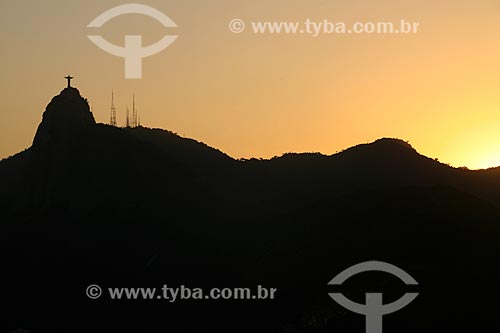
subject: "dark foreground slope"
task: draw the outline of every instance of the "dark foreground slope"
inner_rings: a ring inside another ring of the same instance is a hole
[[[418,154],[411,146],[401,140],[383,139],[370,144],[357,146],[331,157],[318,154],[290,154],[269,160],[237,161],[214,149],[166,131],[141,128],[120,129],[96,123],[78,90],[66,89],[50,103],[30,149],[0,163],[1,252],[3,290],[0,302],[6,305],[1,323],[7,331],[21,327],[37,332],[113,332],[158,330],[178,332],[364,332],[364,317],[345,310],[328,297],[328,281],[349,266],[368,260],[386,261],[402,268],[419,281],[419,297],[405,309],[384,318],[384,332],[441,332],[462,329],[477,331],[498,329],[495,301],[500,295],[500,175],[497,170],[471,171],[450,168]],[[84,295],[87,285],[96,283],[106,287],[154,287],[186,285],[193,288],[254,287],[260,285],[278,289],[276,300],[217,301],[207,300],[169,302],[165,300],[112,301],[107,297],[92,301]],[[342,290],[352,299],[363,304],[365,292],[383,292],[389,301],[398,299],[408,289],[395,279],[380,273],[366,273],[366,279],[354,279]]]

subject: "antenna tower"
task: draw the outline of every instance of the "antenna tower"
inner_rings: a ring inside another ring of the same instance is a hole
[[[117,126],[116,117],[116,111],[114,103],[114,93],[112,90],[111,103],[111,110],[110,121],[110,125],[115,127]]]

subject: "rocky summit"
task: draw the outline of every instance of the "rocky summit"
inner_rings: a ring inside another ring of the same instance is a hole
[[[78,135],[83,131],[96,124],[96,122],[90,109],[88,101],[80,95],[79,90],[73,87],[68,87],[61,91],[61,93],[53,98],[46,108],[42,121],[37,130],[33,143],[33,147],[40,149],[53,149],[69,147]]]

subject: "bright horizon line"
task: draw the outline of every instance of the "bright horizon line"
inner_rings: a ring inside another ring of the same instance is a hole
[[[190,139],[204,144],[225,154],[235,160],[249,160],[253,159],[264,160],[270,160],[274,158],[278,158],[288,154],[320,154],[324,156],[333,156],[338,155],[350,149],[358,146],[375,144],[374,143],[382,139],[398,140],[406,143],[420,155],[427,158],[434,160],[438,163],[442,164],[454,169],[466,169],[470,171],[482,171],[500,168],[500,165],[483,168],[470,168],[466,166],[455,166],[449,163],[442,161],[438,158],[434,158],[421,153],[409,141],[402,138],[398,138],[385,136],[363,143],[359,143],[349,146],[330,154],[319,151],[295,151],[283,152],[280,154],[269,157],[259,157],[255,156],[249,157],[235,157],[221,149],[215,147],[195,138],[183,135],[171,130],[165,128],[144,126],[144,124],[139,124],[135,128],[140,127],[147,129],[155,129],[170,132],[184,139]],[[96,125],[103,125],[110,126],[122,129],[131,128],[135,127],[127,126],[113,126],[108,123],[96,121]],[[0,158],[0,162],[10,158],[30,148],[30,146],[23,150],[13,154],[13,155]],[[76,87],[71,87],[77,89]]]
[[[205,144],[210,147],[218,150],[235,160],[248,160],[252,159],[269,160],[289,154],[320,154],[324,156],[333,156],[341,153],[351,148],[362,145],[367,145],[372,144],[381,139],[391,139],[403,141],[408,144],[419,154],[427,158],[432,159],[439,163],[455,169],[466,169],[472,171],[480,171],[500,168],[500,162],[486,166],[485,163],[481,163],[485,166],[474,167],[470,167],[465,164],[459,165],[447,162],[438,157],[433,157],[421,152],[421,150],[412,145],[409,140],[392,136],[385,136],[383,135],[377,138],[353,144],[347,145],[330,153],[324,152],[320,150],[300,151],[286,151],[279,153],[274,153],[266,155],[254,156],[231,154],[213,144],[208,143],[202,139],[198,139],[195,135],[190,136],[167,128],[156,126],[144,126],[143,121],[138,125],[143,128],[164,130],[173,133],[182,138],[195,140],[196,141]],[[0,161],[7,159],[18,154],[31,147],[31,145],[17,152],[16,152],[9,156],[0,157]],[[109,104],[110,108],[107,112],[111,112],[111,102],[116,91],[114,88],[110,88],[111,97],[110,101],[102,104]],[[90,109],[95,119],[96,115],[93,109],[90,100],[82,95],[82,98],[86,99],[89,104]],[[96,124],[99,124],[111,126],[109,122],[104,122],[96,120]],[[132,92],[131,95],[133,99],[134,109],[135,107],[135,92]],[[127,126],[116,125],[117,128],[127,128]],[[76,89],[80,92],[80,88],[73,86],[68,86],[72,88]],[[60,92],[63,91],[69,87],[64,87]]]

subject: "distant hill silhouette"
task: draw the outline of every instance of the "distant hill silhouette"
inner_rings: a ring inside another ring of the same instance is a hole
[[[327,281],[347,267],[368,260],[387,261],[404,269],[419,281],[421,295],[407,308],[384,318],[384,332],[443,332],[461,329],[500,328],[496,318],[500,276],[500,169],[477,171],[453,168],[419,154],[405,141],[386,138],[360,145],[331,156],[319,154],[287,154],[267,160],[236,160],[204,144],[164,130],[143,128],[118,128],[96,123],[87,102],[75,88],[66,88],[47,107],[31,148],[0,162],[0,199],[3,287],[2,301],[7,307],[2,325],[11,330],[21,327],[35,331],[105,332],[144,331],[154,328],[176,332],[212,331],[263,332],[364,332],[364,317],[343,310],[328,297]],[[85,286],[95,283],[110,287],[152,287],[190,285],[194,287],[252,287],[259,284],[279,289],[277,301],[190,302],[170,304],[165,301],[95,301],[85,298]],[[388,298],[397,299],[405,289],[396,282],[375,276],[374,280],[354,282],[347,292],[362,303],[366,286],[377,291],[389,290]]]

